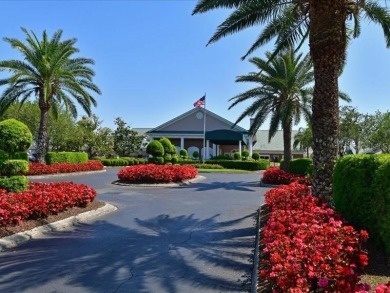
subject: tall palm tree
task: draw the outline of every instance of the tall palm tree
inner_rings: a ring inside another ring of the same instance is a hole
[[[237,77],[236,82],[252,82],[257,84],[258,86],[234,97],[230,99],[234,101],[229,108],[230,109],[238,104],[250,99],[254,99],[253,103],[237,118],[236,124],[246,117],[253,116],[253,122],[249,130],[250,133],[255,133],[264,122],[267,117],[271,117],[268,140],[270,141],[281,125],[283,132],[284,156],[284,162],[283,166],[284,170],[288,170],[292,155],[291,147],[292,131],[292,126],[299,124],[302,114],[307,120],[311,115],[311,102],[312,89],[310,86],[314,79],[313,74],[312,65],[309,54],[302,58],[302,54],[297,54],[291,49],[282,52],[270,61],[255,57],[249,60],[253,64],[257,67],[258,71]],[[267,58],[271,57],[272,53],[266,53]]]
[[[4,38],[4,40],[21,53],[24,60],[12,60],[0,61],[0,71],[10,71],[12,76],[0,80],[0,85],[7,86],[0,98],[0,115],[12,104],[18,102],[22,105],[32,97],[38,100],[40,111],[40,120],[37,143],[37,158],[40,162],[44,162],[44,158],[47,151],[47,133],[50,109],[55,115],[62,104],[75,117],[77,116],[76,101],[87,114],[91,116],[91,105],[96,106],[96,100],[91,96],[90,91],[100,94],[100,89],[92,82],[92,78],[95,74],[89,65],[95,64],[92,59],[82,58],[74,58],[73,55],[80,51],[75,47],[76,39],[72,39],[61,41],[62,30],[56,31],[50,40],[45,30],[40,41],[33,32],[22,28],[26,36],[26,43],[13,38]]]
[[[294,136],[293,148],[295,149],[299,147],[306,150],[306,156],[309,157],[309,149],[314,147],[313,146],[313,139],[311,127],[310,126],[306,128],[299,127],[298,131]]]
[[[275,54],[280,50],[292,44],[299,44],[295,47],[300,48],[307,38],[309,41],[310,53],[313,61],[315,82],[312,107],[313,117],[314,153],[313,151],[314,169],[313,194],[330,201],[332,194],[332,177],[334,162],[337,157],[338,147],[338,78],[345,60],[348,41],[352,38],[358,37],[360,33],[360,20],[362,16],[369,20],[380,24],[384,33],[387,47],[390,47],[390,15],[389,10],[381,6],[377,0],[357,0],[353,1],[341,0],[294,0],[290,1],[280,0],[199,0],[192,14],[202,13],[219,8],[229,8],[234,10],[228,18],[219,25],[216,32],[209,41],[209,45],[226,36],[256,25],[265,25],[259,36],[244,56],[244,58],[266,43],[275,40],[276,49]]]

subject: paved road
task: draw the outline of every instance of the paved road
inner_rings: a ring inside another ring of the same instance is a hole
[[[106,173],[52,178],[38,181],[70,181],[89,184],[98,191],[98,199],[112,203],[119,208],[116,212],[97,220],[92,224],[77,225],[72,232],[53,233],[42,239],[31,241],[17,248],[0,253],[0,292],[32,292],[36,293],[53,292],[92,292],[96,293],[105,292],[173,292],[248,292],[250,288],[255,232],[255,217],[257,208],[263,201],[263,194],[266,189],[258,187],[260,173],[246,174],[204,174],[206,180],[183,187],[148,187],[144,188],[112,185],[117,169],[108,169]]]

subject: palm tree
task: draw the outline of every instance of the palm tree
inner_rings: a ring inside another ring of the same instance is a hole
[[[337,142],[339,129],[338,116],[338,78],[345,60],[348,41],[352,38],[358,37],[360,33],[360,20],[362,16],[369,20],[380,24],[384,33],[387,47],[390,47],[390,14],[387,9],[379,5],[379,1],[371,0],[354,1],[340,0],[295,0],[289,1],[279,0],[199,0],[192,14],[203,13],[217,8],[234,9],[230,16],[218,26],[217,30],[207,44],[213,43],[226,36],[256,25],[265,25],[259,36],[244,56],[244,58],[266,43],[275,40],[276,49],[274,55],[282,49],[297,43],[297,49],[308,39],[314,70],[314,77],[315,81],[312,106],[314,145],[313,153],[314,169],[313,193],[321,198],[331,201],[332,191],[332,176],[335,159],[337,158],[338,146]]]
[[[309,149],[314,147],[313,146],[313,139],[311,127],[310,126],[306,128],[299,127],[298,131],[294,136],[293,148],[295,149],[299,147],[306,150],[306,156],[309,157]]]
[[[96,106],[96,100],[90,95],[90,91],[100,94],[100,90],[92,81],[95,72],[88,66],[94,64],[93,59],[71,57],[80,50],[74,47],[77,39],[72,39],[61,41],[62,30],[56,31],[50,40],[45,30],[40,41],[34,32],[21,28],[26,35],[26,43],[14,38],[4,38],[4,40],[23,55],[23,61],[15,60],[0,61],[0,71],[10,71],[12,76],[0,80],[0,85],[8,85],[0,98],[0,116],[11,105],[18,102],[22,105],[32,97],[38,100],[40,112],[40,120],[37,143],[37,159],[43,163],[48,146],[48,140],[47,133],[50,110],[55,114],[62,105],[75,117],[77,116],[76,101],[87,114],[91,115],[91,105]]]
[[[297,54],[291,49],[282,52],[270,61],[255,57],[249,60],[250,62],[256,66],[259,72],[254,72],[241,76],[237,77],[236,82],[252,82],[258,84],[258,87],[253,88],[230,99],[234,101],[229,108],[230,109],[238,104],[253,98],[254,101],[238,118],[235,124],[239,123],[243,119],[248,116],[253,116],[253,122],[249,130],[250,133],[255,133],[264,122],[267,117],[271,117],[268,140],[270,141],[281,125],[283,131],[284,159],[283,169],[288,171],[292,155],[291,148],[292,126],[299,124],[302,114],[308,120],[311,115],[311,101],[312,88],[308,86],[314,81],[312,67],[309,54],[302,59],[302,54]],[[266,53],[267,58],[271,57],[272,53]]]

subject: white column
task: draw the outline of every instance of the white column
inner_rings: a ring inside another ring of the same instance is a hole
[[[239,153],[241,157],[242,149],[241,140],[239,140]]]
[[[205,158],[208,159],[209,159],[209,140],[207,140],[206,143]]]
[[[253,151],[253,140],[251,136],[248,138],[248,144],[249,156],[252,157]]]
[[[184,149],[184,137],[181,137],[180,140],[180,149]]]
[[[213,149],[212,155],[215,156],[217,155],[217,148],[216,144],[213,144],[212,150]]]
[[[217,151],[216,149],[217,155],[218,157],[220,154],[220,145],[217,145]]]

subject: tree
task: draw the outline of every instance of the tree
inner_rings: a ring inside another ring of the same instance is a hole
[[[310,127],[304,128],[300,127],[297,132],[294,136],[293,148],[296,149],[299,147],[301,150],[304,149],[306,150],[306,156],[309,157],[309,149],[314,147],[313,146],[313,138],[312,131]]]
[[[47,151],[49,114],[50,109],[55,114],[62,103],[74,117],[77,117],[76,101],[87,114],[91,116],[91,106],[96,106],[96,101],[89,92],[100,94],[100,90],[92,81],[95,72],[88,66],[95,64],[92,59],[72,57],[79,51],[75,46],[76,39],[61,40],[62,30],[56,31],[50,40],[45,30],[40,41],[34,32],[21,28],[26,36],[26,43],[12,37],[3,39],[23,55],[23,61],[15,60],[0,61],[0,71],[10,71],[12,76],[0,80],[0,85],[8,85],[0,98],[0,114],[4,112],[9,106],[18,101],[23,105],[31,96],[37,98],[40,111],[40,120],[37,143],[37,158],[39,162],[44,162],[44,158]]]
[[[380,5],[378,1],[313,0],[303,1],[261,0],[256,1],[244,0],[199,0],[192,14],[202,13],[219,8],[233,8],[233,12],[218,26],[217,30],[207,44],[213,43],[226,36],[256,25],[265,25],[259,36],[243,57],[244,58],[266,43],[275,40],[276,49],[273,56],[276,56],[282,49],[297,43],[297,48],[301,47],[307,38],[309,42],[310,54],[313,62],[315,82],[314,86],[312,110],[313,116],[312,125],[314,141],[313,158],[313,172],[314,178],[312,188],[314,194],[330,202],[332,197],[332,179],[334,163],[337,157],[338,149],[339,116],[338,99],[338,78],[346,59],[346,50],[349,39],[358,37],[360,33],[360,20],[362,15],[369,20],[380,24],[384,33],[387,47],[390,47],[390,15],[388,10]]]
[[[118,117],[114,122],[117,127],[114,132],[114,151],[120,156],[126,156],[132,153],[137,152],[140,150],[142,142],[145,136],[139,134],[135,131],[130,128],[122,119]]]
[[[25,151],[31,146],[32,140],[32,135],[28,127],[23,123],[14,119],[8,119],[0,122],[0,149],[10,154],[11,159],[16,151],[17,152]]]
[[[249,60],[253,64],[257,67],[258,72],[254,72],[238,77],[235,82],[254,82],[257,86],[230,99],[234,101],[229,108],[230,109],[238,104],[251,99],[255,101],[238,117],[236,124],[248,116],[253,116],[253,122],[249,130],[250,133],[255,133],[264,122],[267,117],[271,117],[268,140],[270,141],[277,132],[281,124],[283,132],[284,160],[283,169],[287,171],[292,157],[291,145],[292,127],[300,122],[301,116],[305,116],[308,121],[311,115],[310,110],[312,89],[310,85],[313,81],[312,65],[308,54],[302,58],[302,54],[297,54],[291,49],[282,52],[270,61],[255,57]],[[266,53],[267,58],[271,58],[272,54]]]
[[[364,117],[364,115],[358,112],[357,108],[349,106],[344,106],[340,108],[340,127],[339,140],[340,152],[344,153],[345,150],[350,150],[355,149],[356,154],[358,154],[361,147],[362,135],[363,134],[362,129],[362,124]]]

